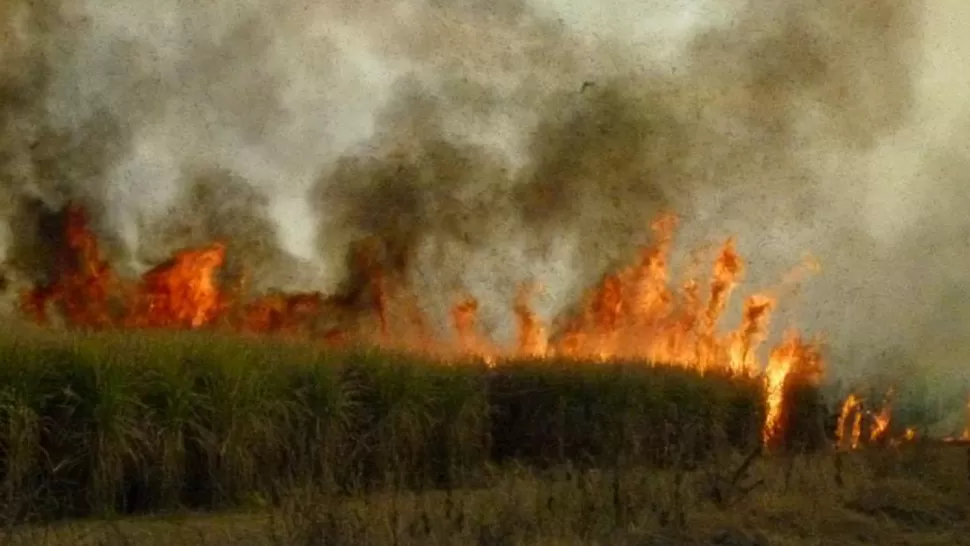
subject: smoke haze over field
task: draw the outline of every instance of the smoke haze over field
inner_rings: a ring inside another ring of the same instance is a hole
[[[138,270],[178,247],[224,237],[257,270],[264,286],[332,289],[343,279],[347,243],[366,234],[386,237],[388,259],[409,276],[431,313],[440,318],[462,287],[482,299],[482,320],[500,336],[507,336],[516,283],[534,278],[547,288],[535,306],[545,318],[573,303],[582,289],[649,237],[648,223],[660,210],[672,210],[684,218],[676,247],[684,251],[734,235],[749,265],[743,291],[775,285],[810,251],[823,266],[773,322],[825,333],[835,356],[832,371],[851,376],[886,351],[932,353],[933,369],[956,371],[969,354],[970,307],[958,296],[967,284],[970,193],[968,42],[960,21],[970,21],[970,7],[956,0],[851,2],[847,0],[752,1],[730,0],[586,2],[567,0],[446,1],[164,0],[121,5],[108,0],[8,1],[1,7],[0,90],[5,104],[0,116],[0,214],[11,220],[2,243],[7,263],[35,277],[42,268],[43,241],[32,227],[43,208],[75,199],[89,207],[119,264]]]

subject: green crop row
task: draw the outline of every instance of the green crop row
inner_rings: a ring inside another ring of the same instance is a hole
[[[257,498],[270,502],[287,484],[310,484],[336,492],[405,488],[475,487],[494,466],[523,464],[538,468],[565,462],[581,465],[665,465],[694,463],[720,448],[748,449],[759,443],[764,411],[760,382],[639,363],[593,363],[550,361],[506,361],[491,369],[477,362],[446,363],[366,349],[338,352],[276,341],[224,338],[211,333],[171,334],[137,332],[125,334],[38,334],[0,342],[0,509],[11,518],[53,518],[94,514],[235,506]]]

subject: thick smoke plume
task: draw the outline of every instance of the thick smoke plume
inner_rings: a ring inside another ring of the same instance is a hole
[[[86,205],[119,266],[140,271],[176,248],[222,239],[258,280],[258,288],[335,289],[347,275],[345,255],[352,240],[380,237],[385,265],[410,281],[432,315],[441,319],[457,294],[466,290],[481,298],[484,323],[499,336],[508,336],[511,304],[519,282],[537,280],[546,290],[535,306],[547,318],[573,303],[584,287],[647,239],[650,219],[668,209],[683,217],[679,248],[689,249],[737,234],[740,252],[750,260],[748,286],[776,285],[810,251],[823,266],[774,321],[827,334],[837,375],[905,373],[910,362],[921,371],[953,373],[970,351],[963,338],[970,312],[959,295],[966,282],[970,203],[966,56],[970,50],[957,22],[970,20],[970,9],[958,2],[810,0],[786,1],[699,0],[672,7],[668,3],[559,0],[448,1],[162,0],[122,5],[106,0],[7,0],[0,8],[0,214],[5,220],[2,247],[9,277],[42,278],[53,235],[41,220],[69,199]]]

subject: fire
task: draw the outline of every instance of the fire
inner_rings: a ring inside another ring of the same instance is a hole
[[[478,312],[479,304],[477,299],[471,296],[466,296],[453,306],[451,312],[452,326],[457,338],[458,348],[458,353],[478,355],[483,358],[489,363],[493,363],[495,351],[479,332],[478,327]],[[527,333],[520,333],[520,337],[529,337]],[[526,343],[523,339],[520,344]]]
[[[556,346],[558,353],[572,357],[607,359],[612,358],[640,359],[702,370],[724,368],[739,374],[752,374],[759,368],[757,349],[766,336],[770,315],[776,304],[775,299],[767,294],[752,295],[745,304],[741,327],[735,332],[719,335],[718,326],[732,292],[744,273],[744,262],[736,251],[734,239],[728,239],[723,245],[715,262],[706,300],[702,294],[701,284],[693,279],[686,280],[678,294],[669,286],[668,263],[675,217],[665,216],[653,224],[656,243],[642,251],[639,263],[606,276],[587,297],[584,304],[568,323]]]
[[[248,298],[240,283],[239,294],[230,297],[218,278],[226,259],[226,246],[221,243],[182,251],[136,280],[120,283],[103,257],[82,209],[74,205],[66,210],[66,241],[54,280],[25,294],[23,308],[39,322],[45,322],[49,305],[58,305],[67,325],[82,327],[206,328],[219,327],[250,333],[276,333],[332,342],[366,342],[410,350],[479,356],[490,362],[501,355],[537,358],[632,359],[695,369],[703,373],[715,370],[751,377],[763,369],[768,408],[763,439],[770,443],[781,438],[787,421],[785,395],[792,387],[817,384],[824,368],[819,345],[790,332],[763,366],[757,354],[766,337],[771,314],[778,302],[766,293],[752,295],[745,301],[740,325],[735,331],[722,332],[718,329],[731,297],[746,269],[732,237],[723,242],[706,285],[691,278],[672,288],[668,268],[676,218],[665,214],[653,223],[654,243],[642,250],[636,263],[606,275],[573,312],[555,322],[551,333],[529,302],[539,287],[521,287],[511,308],[518,325],[516,345],[504,351],[478,333],[478,301],[470,295],[459,299],[451,311],[452,341],[431,339],[419,306],[410,301],[404,282],[389,274],[383,266],[381,242],[369,240],[359,247],[352,267],[359,278],[351,295],[277,294]]]
[[[966,424],[963,432],[960,439],[966,440],[970,440],[970,400],[968,400],[966,408]]]
[[[540,358],[547,356],[549,351],[547,334],[544,326],[529,304],[532,293],[537,287],[529,286],[524,286],[519,291],[514,304],[514,311],[518,321],[518,354],[525,357]]]
[[[890,438],[890,427],[892,420],[894,389],[890,388],[887,393],[880,409],[877,413],[864,410],[862,399],[854,393],[849,395],[843,403],[841,409],[836,430],[836,441],[838,448],[859,449],[863,443],[870,444],[879,444],[885,442],[891,445],[896,445],[914,440],[916,436],[916,429],[912,427],[907,427],[900,436]]]
[[[62,252],[57,256],[57,267],[52,282],[30,289],[22,298],[22,308],[42,324],[47,323],[47,307],[53,304],[58,305],[63,317],[71,327],[104,328],[109,326],[198,328],[213,321],[221,311],[222,295],[214,275],[225,259],[225,246],[217,243],[205,248],[181,251],[165,263],[144,274],[139,284],[133,288],[122,284],[103,256],[96,236],[90,228],[84,210],[74,204],[64,210],[65,242]]]
[[[215,278],[216,271],[224,264],[226,249],[222,243],[216,243],[208,247],[181,251],[170,260],[154,268],[143,275],[128,324],[137,327],[164,328],[179,327],[198,328],[210,323],[220,315],[224,300]]]
[[[264,296],[244,306],[241,324],[241,329],[246,332],[255,333],[269,332],[293,335],[307,333],[304,326],[319,312],[324,303],[322,296],[318,293],[307,293],[303,294],[276,294]]]
[[[890,388],[883,405],[879,413],[873,416],[873,423],[870,432],[870,442],[877,442],[884,438],[888,431],[891,420],[892,408],[892,400],[893,390]]]
[[[844,448],[847,442],[849,449],[854,449],[858,448],[861,434],[861,400],[854,394],[850,394],[843,404],[837,424],[836,435],[838,445]],[[847,439],[845,435],[846,428],[850,418],[853,418],[850,434]]]
[[[744,306],[742,327],[735,333],[731,342],[731,368],[737,373],[749,374],[756,371],[757,364],[755,351],[766,336],[768,319],[775,304],[775,300],[763,295],[755,295],[748,298]]]
[[[56,266],[52,280],[25,293],[21,301],[24,311],[41,324],[48,323],[47,306],[53,304],[58,306],[66,322],[74,327],[89,328],[104,327],[110,323],[109,298],[116,279],[112,269],[104,258],[97,238],[89,228],[87,215],[83,209],[73,204],[65,209],[64,220],[65,241],[61,250],[55,257]]]
[[[765,373],[766,406],[766,419],[763,433],[765,442],[770,445],[780,440],[784,432],[787,419],[787,412],[790,408],[786,406],[786,396],[795,386],[814,386],[818,384],[823,371],[823,363],[817,344],[804,342],[797,333],[789,332],[784,342],[772,351]]]
[[[477,346],[477,339],[476,331],[477,321],[478,301],[474,297],[468,296],[455,305],[452,309],[452,322],[454,330],[457,334],[459,343],[462,349],[469,352],[473,351]]]

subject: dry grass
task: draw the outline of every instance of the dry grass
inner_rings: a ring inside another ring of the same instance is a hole
[[[713,461],[696,470],[627,468],[617,471],[580,471],[569,466],[543,472],[507,468],[496,475],[493,485],[485,489],[417,492],[400,491],[339,498],[311,490],[291,491],[278,507],[217,515],[192,515],[58,524],[9,532],[8,544],[69,545],[175,545],[231,544],[254,545],[429,545],[474,544],[497,545],[562,545],[583,544],[638,545],[713,544],[747,546],[775,544],[817,545],[840,544],[970,545],[970,480],[967,473],[967,450],[937,446],[885,448],[838,457],[830,453],[787,457],[759,457],[749,466],[737,484],[738,493],[725,502],[712,492],[719,482],[729,481],[746,458],[739,456]]]

